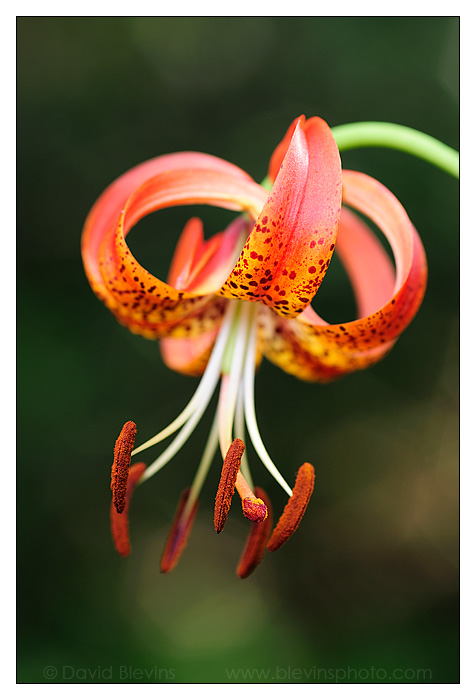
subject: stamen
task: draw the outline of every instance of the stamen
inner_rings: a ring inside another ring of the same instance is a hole
[[[118,438],[116,441],[114,451],[114,459],[111,472],[111,489],[113,493],[113,503],[118,513],[122,513],[125,507],[126,492],[132,451],[137,430],[136,424],[132,421],[128,421],[124,425]]]
[[[227,446],[232,442],[232,431],[238,392],[242,376],[249,332],[249,327],[256,311],[254,304],[242,303],[239,307],[235,323],[230,334],[230,338],[225,350],[222,365],[223,377],[219,400],[220,412],[220,446],[223,458],[226,452]]]
[[[236,304],[230,303],[227,311],[224,317],[205,371],[196,390],[189,403],[181,413],[165,428],[156,435],[135,449],[133,453],[134,455],[162,441],[171,435],[184,425],[194,414],[198,410],[201,416],[209,402],[214,391],[220,375],[222,359],[228,340],[231,325],[236,312]],[[148,476],[152,475],[148,469]]]
[[[216,532],[219,533],[223,530],[231,504],[237,478],[240,468],[241,459],[245,448],[243,441],[237,438],[233,441],[228,450],[225,457],[215,501],[214,522]]]
[[[218,443],[218,411],[215,416],[205,448],[198,469],[191,487],[183,493],[171,528],[161,561],[161,573],[167,573],[175,567],[186,545],[198,508],[198,497],[216,451]]]
[[[133,491],[146,467],[146,463],[137,463],[130,467],[125,500],[125,505],[122,513],[118,513],[113,501],[111,504],[110,514],[111,522],[111,531],[113,540],[116,550],[121,556],[125,557],[129,555],[131,551],[129,529],[129,523],[128,512]]]
[[[267,546],[269,551],[275,551],[285,543],[296,530],[303,516],[309,502],[314,486],[315,474],[313,466],[308,463],[304,463],[299,469],[297,475],[294,489],[275,528],[274,529]]]
[[[244,406],[246,422],[249,434],[253,445],[259,457],[264,465],[289,496],[292,496],[293,492],[269,456],[260,435],[257,423],[254,402],[254,386],[256,351],[256,323],[250,333],[248,348],[245,364],[243,381],[244,397]]]
[[[190,489],[186,489],[181,495],[179,502],[160,563],[160,569],[162,573],[168,573],[175,567],[182,553],[185,548],[191,531],[198,508],[198,500],[194,501],[192,507],[188,508],[186,513],[186,507],[189,501]]]
[[[246,544],[242,553],[236,572],[239,577],[243,579],[249,576],[255,569],[261,561],[266,549],[266,544],[270,534],[272,526],[272,512],[271,505],[266,493],[260,488],[256,486],[255,493],[265,503],[268,512],[268,516],[264,521],[252,523]]]
[[[254,522],[261,522],[265,520],[267,516],[267,509],[265,503],[261,498],[257,498],[246,481],[241,472],[239,472],[236,479],[236,488],[242,500],[242,505],[243,513],[246,518]]]
[[[197,500],[205,479],[207,475],[213,459],[216,453],[218,444],[218,412],[217,410],[204,451],[190,490],[189,498],[184,510],[184,517],[186,517],[193,507],[193,503]]]

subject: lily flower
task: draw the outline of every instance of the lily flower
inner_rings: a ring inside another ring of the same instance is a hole
[[[384,186],[364,173],[342,170],[339,152],[329,126],[320,118],[296,118],[271,158],[265,188],[238,167],[211,155],[189,152],[161,156],[136,166],[114,181],[96,202],[86,221],[82,238],[82,254],[87,277],[94,292],[128,330],[159,342],[163,359],[171,370],[202,378],[188,405],[166,428],[134,449],[136,425],[128,420],[116,442],[112,479],[111,527],[116,548],[123,557],[130,553],[128,511],[133,488],[156,474],[176,455],[198,424],[220,384],[217,412],[194,480],[181,497],[160,564],[162,572],[170,571],[176,564],[186,544],[197,510],[199,493],[218,447],[224,461],[215,503],[215,531],[222,532],[235,490],[241,498],[243,513],[251,522],[251,531],[236,572],[243,578],[252,572],[267,549],[274,552],[296,531],[314,488],[315,470],[308,461],[299,468],[293,489],[266,450],[259,431],[254,404],[255,371],[263,356],[285,371],[307,381],[326,382],[372,365],[385,356],[417,312],[425,292],[427,269],[423,246],[401,203]],[[205,241],[202,220],[192,217],[183,229],[165,282],[152,275],[133,257],[125,236],[142,217],[161,208],[204,203],[240,213],[225,229]],[[359,317],[339,324],[327,324],[311,306],[336,250],[353,284]],[[270,501],[262,489],[254,486],[245,448],[245,431],[264,466],[290,498],[273,530]],[[175,434],[175,438],[153,462],[130,465],[131,457]],[[375,223],[390,243],[395,264],[360,214]]]

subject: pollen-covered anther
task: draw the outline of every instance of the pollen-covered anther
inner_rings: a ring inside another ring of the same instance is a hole
[[[255,491],[256,496],[266,505],[267,511],[267,517],[262,522],[251,522],[250,531],[236,571],[237,575],[242,579],[248,577],[255,569],[261,561],[264,553],[266,549],[266,545],[272,528],[272,511],[270,502],[265,492],[260,488],[256,486]]]
[[[215,530],[218,534],[223,530],[228,514],[241,464],[241,460],[244,452],[245,447],[243,441],[237,438],[231,444],[226,454],[222,470],[219,484],[215,500],[214,521]]]
[[[297,475],[295,484],[292,495],[289,499],[279,520],[271,536],[267,546],[269,551],[275,551],[285,543],[296,530],[303,516],[308,504],[314,488],[315,474],[313,466],[309,463],[304,463],[299,469]]]
[[[113,495],[113,503],[118,513],[122,513],[125,507],[127,486],[132,452],[137,431],[136,425],[132,420],[125,423],[115,444],[114,453],[114,459],[111,472],[111,488]]]
[[[181,555],[187,544],[188,540],[195,518],[198,508],[198,500],[195,500],[191,507],[188,507],[190,489],[186,489],[181,495],[177,508],[160,563],[160,571],[163,573],[169,573],[177,564]]]
[[[146,469],[146,463],[137,463],[130,467],[125,500],[125,505],[122,512],[118,513],[113,500],[111,504],[110,516],[111,520],[111,533],[116,550],[121,556],[125,557],[129,555],[131,551],[129,529],[129,519],[128,514],[131,497],[136,485]]]

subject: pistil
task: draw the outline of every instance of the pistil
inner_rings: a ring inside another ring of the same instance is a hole
[[[230,333],[230,337],[225,350],[222,363],[222,378],[219,402],[219,422],[220,448],[224,459],[228,448],[232,441],[232,433],[238,394],[243,374],[244,364],[248,349],[248,342],[256,310],[256,304],[239,302],[233,326]]]
[[[252,442],[255,449],[262,462],[269,472],[281,486],[290,497],[293,492],[271,459],[265,447],[258,429],[255,410],[254,393],[255,364],[257,337],[257,329],[255,323],[251,328],[248,343],[248,347],[244,370],[243,384],[244,400],[244,409],[247,428]]]
[[[261,522],[265,520],[267,516],[267,510],[266,505],[263,500],[255,495],[240,471],[238,473],[235,486],[242,500],[242,505],[243,513],[247,519],[253,522]]]

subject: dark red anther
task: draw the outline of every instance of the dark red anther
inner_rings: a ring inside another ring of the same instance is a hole
[[[267,517],[260,522],[253,522],[250,528],[249,535],[240,559],[236,572],[239,577],[243,579],[249,576],[255,569],[261,561],[264,554],[272,526],[272,511],[270,503],[266,493],[260,488],[256,486],[255,491],[256,496],[261,499],[267,508]]]
[[[114,453],[114,459],[111,472],[111,489],[113,493],[113,503],[118,513],[122,513],[125,507],[127,486],[132,452],[137,431],[136,425],[132,420],[125,423],[115,444]]]
[[[303,516],[308,504],[314,488],[315,473],[312,465],[308,463],[304,463],[299,469],[297,475],[295,485],[292,496],[290,497],[278,522],[274,529],[267,546],[269,551],[275,551],[285,543],[296,530]]]
[[[146,468],[145,463],[136,463],[130,469],[125,498],[125,504],[122,512],[118,513],[113,500],[111,503],[110,515],[111,521],[111,530],[112,536],[116,550],[121,556],[125,557],[129,555],[131,550],[129,530],[129,520],[128,513],[132,494],[138,482]]]
[[[232,443],[229,448],[225,457],[215,501],[214,522],[216,532],[219,533],[223,530],[231,504],[237,478],[241,465],[241,461],[245,447],[243,441],[237,438]]]
[[[175,567],[187,543],[194,521],[198,508],[198,499],[194,502],[188,514],[184,518],[184,513],[188,500],[190,489],[186,489],[181,495],[179,502],[167,540],[161,560],[160,569],[162,573],[168,573]]]

